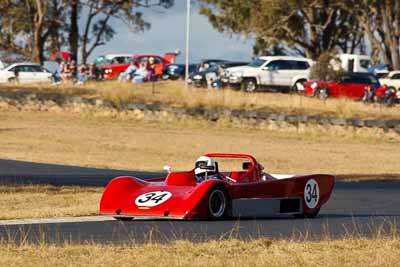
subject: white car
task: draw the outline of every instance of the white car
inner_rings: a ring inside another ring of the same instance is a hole
[[[379,79],[379,83],[380,81],[381,85],[385,85],[388,87],[392,87],[399,91],[400,87],[400,71],[391,71],[384,77]]]
[[[133,62],[133,54],[106,54],[96,57],[95,62],[95,64],[98,66],[116,64],[121,64],[130,63],[132,60]]]
[[[16,63],[8,66],[1,70],[0,71],[0,83],[17,83],[15,82],[24,83],[47,82],[51,81],[52,74],[47,70],[38,64],[30,63]]]
[[[254,59],[249,65],[244,66],[229,68],[226,70],[230,84],[237,85],[241,85],[246,92],[254,92],[260,87],[265,87],[277,89],[283,92],[287,92],[291,90],[300,91],[304,89],[303,82],[309,80],[310,68],[313,64],[312,60],[300,57],[280,56],[264,56]]]

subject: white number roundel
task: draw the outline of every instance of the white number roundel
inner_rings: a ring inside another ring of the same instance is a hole
[[[156,191],[152,192],[144,193],[136,198],[135,203],[137,206],[148,207],[153,207],[161,204],[168,200],[172,195],[173,194],[167,191]]]
[[[319,188],[318,183],[313,179],[311,179],[307,181],[307,182],[304,189],[304,200],[308,208],[312,209],[316,207],[318,203],[320,195],[319,192]]]

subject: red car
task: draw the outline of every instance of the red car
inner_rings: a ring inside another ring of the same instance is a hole
[[[340,76],[337,82],[325,82],[321,81],[315,82],[311,82],[309,81],[304,83],[304,93],[308,96],[314,96],[324,100],[330,97],[346,97],[357,100],[361,99],[367,87],[372,87],[373,89],[377,89],[381,86],[378,79],[374,75],[366,73],[346,73]]]
[[[162,56],[148,54],[138,55],[134,56],[133,61],[137,67],[141,61],[145,61],[147,62],[150,57],[154,57],[156,67],[155,68],[155,76],[160,76],[163,74],[163,70],[165,66],[173,63],[174,59],[177,55],[176,53],[168,53]],[[124,71],[129,67],[130,63],[124,63],[120,64],[116,64],[100,66],[105,79],[110,80],[118,78],[119,74]]]
[[[263,166],[257,162],[255,158],[249,155],[241,154],[208,154],[202,157],[212,158],[214,163],[217,159],[224,162],[241,162],[239,171],[219,172],[218,163],[215,164],[219,178],[207,178],[200,182],[196,179],[195,171],[198,167],[202,170],[208,170],[210,166],[196,164],[196,168],[186,172],[169,172],[165,178],[156,178],[144,181],[138,178],[125,176],[114,178],[106,187],[100,202],[100,214],[109,215],[121,220],[130,220],[134,218],[194,219],[199,218],[220,219],[234,217],[267,217],[281,215],[292,215],[298,217],[315,217],[324,203],[328,201],[334,185],[334,176],[325,174],[293,175],[274,175],[263,172]]]

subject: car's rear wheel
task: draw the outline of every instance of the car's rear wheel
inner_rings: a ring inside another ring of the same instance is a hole
[[[133,217],[113,217],[119,221],[132,221],[133,219]]]
[[[320,210],[320,208],[318,208],[310,212],[306,212],[302,214],[295,215],[296,218],[315,218],[318,214]]]
[[[208,212],[209,218],[214,219],[222,219],[226,218],[230,216],[230,213],[231,205],[229,196],[226,190],[221,186],[215,186],[209,191],[207,200],[208,206]]]
[[[253,78],[248,78],[243,81],[243,90],[246,92],[255,92],[257,89],[257,83],[255,79]]]
[[[326,100],[329,96],[329,91],[325,88],[318,88],[315,93],[315,96],[321,100]]]

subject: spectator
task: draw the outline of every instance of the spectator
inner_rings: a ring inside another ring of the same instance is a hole
[[[222,78],[224,74],[225,70],[223,66],[219,64],[216,77],[214,81],[213,86],[216,89],[221,89],[222,87]]]
[[[375,95],[375,91],[373,87],[371,86],[367,86],[367,88],[366,88],[362,97],[362,101],[366,103],[371,103],[375,102],[376,99]]]
[[[70,81],[72,76],[70,66],[67,62],[64,62],[63,66],[61,70],[62,71],[61,74],[62,81],[66,83],[66,82]]]
[[[19,84],[19,77],[20,67],[15,67],[14,70],[15,83],[18,84]]]
[[[86,64],[82,63],[79,67],[78,69],[77,80],[77,84],[79,85],[83,85],[87,80],[87,70],[88,72]]]
[[[205,65],[204,63],[201,63],[199,67],[198,72],[201,72],[206,70]]]
[[[135,73],[137,69],[133,61],[132,61],[127,69],[123,72],[121,72],[118,78],[119,81],[123,82],[130,81]]]
[[[132,82],[137,83],[143,83],[145,78],[146,78],[147,74],[147,70],[146,69],[147,63],[143,61],[139,64],[139,68],[137,69],[133,78]]]
[[[64,66],[64,62],[62,61],[60,61],[57,68],[52,74],[52,81],[54,85],[57,85],[61,83],[62,79],[62,74]]]
[[[146,77],[146,81],[152,81],[154,79],[155,75],[156,66],[155,62],[154,57],[150,57],[147,64],[146,68],[147,72]]]
[[[75,82],[77,78],[78,71],[76,61],[74,60],[72,60],[70,64],[70,69],[71,73],[70,77],[71,75],[71,80]]]
[[[89,77],[88,78],[92,80],[100,80],[101,76],[101,74],[95,63],[91,63],[89,67],[89,69],[88,73]]]

